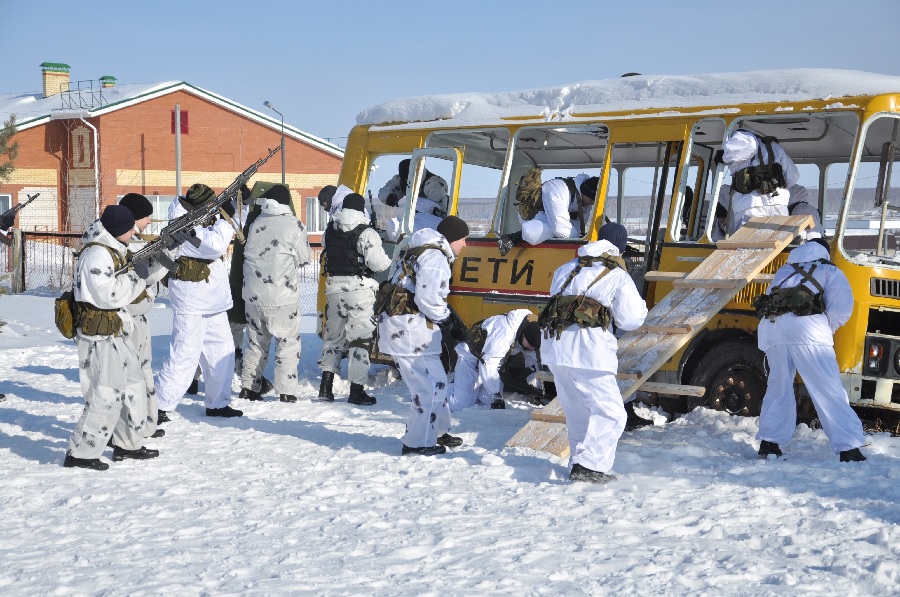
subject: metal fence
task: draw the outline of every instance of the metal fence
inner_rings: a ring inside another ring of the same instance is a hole
[[[0,244],[0,288],[11,293],[40,290],[53,294],[59,294],[72,288],[75,262],[75,253],[81,244],[81,234],[69,232],[23,232],[21,234],[21,249],[16,242],[12,247]],[[319,260],[321,243],[311,243],[312,255],[311,263],[300,270],[301,291],[300,312],[305,315],[316,314],[318,284],[320,272]],[[167,287],[159,285],[159,298],[168,299]],[[231,270],[231,248],[225,258],[226,269]]]

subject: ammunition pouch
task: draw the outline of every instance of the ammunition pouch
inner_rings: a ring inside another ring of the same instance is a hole
[[[611,321],[610,310],[595,299],[584,295],[553,295],[538,317],[538,323],[544,331],[546,337],[553,335],[559,340],[562,331],[571,325],[575,324],[582,328],[599,328],[608,329]]]
[[[376,317],[382,313],[386,313],[389,316],[413,314],[420,312],[414,301],[415,294],[405,289],[401,286],[386,281],[381,284],[377,293],[374,308],[374,313]]]
[[[90,303],[84,302],[77,302],[78,324],[83,334],[94,336],[116,336],[120,335],[123,328],[123,323],[118,313],[118,309],[99,309]]]
[[[135,305],[140,303],[144,301],[145,299],[149,299],[149,294],[148,294],[146,289],[144,289],[132,302],[131,304]]]
[[[757,318],[761,320],[767,318],[772,321],[778,316],[787,313],[792,313],[798,316],[806,316],[825,313],[826,309],[824,297],[824,289],[812,275],[816,267],[815,263],[808,273],[796,264],[790,264],[794,269],[796,274],[800,274],[807,281],[817,288],[815,292],[802,283],[790,288],[784,288],[780,285],[771,289],[769,294],[760,295],[754,298],[753,303]]]
[[[214,260],[196,258],[181,256],[176,261],[178,267],[175,273],[170,275],[170,279],[193,282],[208,281],[211,271],[209,266]]]
[[[782,166],[775,161],[771,143],[775,141],[774,137],[758,137],[757,156],[760,165],[747,167],[733,174],[732,189],[736,192],[743,194],[748,194],[754,191],[758,191],[762,194],[771,194],[776,192],[778,188],[786,188],[787,186]],[[762,146],[766,147],[768,160],[764,160],[762,153]]]

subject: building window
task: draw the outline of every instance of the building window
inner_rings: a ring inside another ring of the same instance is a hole
[[[189,113],[185,110],[181,110],[180,113],[181,134],[189,134]],[[171,110],[171,134],[175,134],[175,110]]]
[[[12,204],[12,196],[7,194],[0,194],[0,214],[4,213],[11,208]]]
[[[318,201],[317,197],[305,197],[306,219],[306,223],[307,231],[313,233],[319,233],[324,232],[329,220],[328,214],[321,206]]]

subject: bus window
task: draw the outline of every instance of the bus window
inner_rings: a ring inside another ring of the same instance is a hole
[[[509,145],[509,132],[505,129],[490,129],[482,131],[458,131],[433,133],[427,140],[426,147],[454,147],[462,150],[463,158],[457,200],[456,215],[468,222],[471,238],[484,237],[491,231],[501,184],[503,168]]]
[[[542,168],[542,182],[559,177],[573,177],[583,173],[589,176],[601,176],[607,148],[608,129],[601,125],[584,125],[580,126],[526,127],[519,130],[515,137],[509,178],[494,227],[504,235],[521,229],[515,202],[515,191],[518,181],[530,170],[535,167]],[[595,206],[583,213],[586,235],[592,226]],[[574,219],[572,238],[581,237],[579,217]]]
[[[715,170],[714,157],[715,153],[720,147],[725,134],[726,127],[725,122],[720,119],[705,119],[694,125],[691,134],[691,153],[687,168],[682,175],[682,181],[677,198],[676,212],[680,214],[680,220],[675,220],[679,225],[671,232],[672,241],[698,241],[704,236],[710,209],[709,203]]]
[[[363,195],[366,200],[366,208],[372,210],[374,207],[378,228],[384,230],[389,219],[399,217],[399,211],[397,207],[387,205],[379,199],[379,193],[398,172],[400,162],[405,159],[409,159],[410,155],[395,155],[389,154],[377,156],[371,163],[366,189]]]
[[[821,209],[822,222],[825,229],[826,237],[830,239],[834,237],[842,204],[849,166],[849,162],[839,162],[828,165],[825,170],[825,191],[823,195],[823,205]]]
[[[858,168],[846,213],[841,242],[843,249],[850,257],[864,262],[869,261],[896,264],[900,234],[900,119],[895,116],[884,116],[876,119],[869,125],[866,131]]]

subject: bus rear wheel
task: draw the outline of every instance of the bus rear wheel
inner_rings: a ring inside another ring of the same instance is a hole
[[[691,384],[706,387],[706,392],[698,404],[735,415],[750,416],[759,416],[767,383],[763,365],[764,355],[750,338],[729,341],[713,346],[699,362],[693,374]]]

